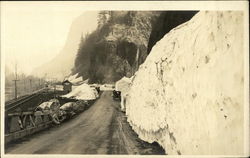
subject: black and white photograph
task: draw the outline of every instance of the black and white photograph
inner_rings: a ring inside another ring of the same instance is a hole
[[[1,157],[38,156],[44,157],[57,156],[82,157],[95,156],[148,155],[161,157],[172,156],[186,156],[249,157],[249,14],[247,1],[215,2],[209,1],[205,2],[177,1],[165,2],[161,1],[115,2],[83,2],[57,1],[19,2],[6,1],[0,2],[1,40]]]

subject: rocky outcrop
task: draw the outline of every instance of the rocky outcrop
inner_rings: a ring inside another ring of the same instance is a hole
[[[152,27],[152,31],[150,34],[147,51],[148,53],[149,54],[153,46],[167,33],[174,28],[181,24],[186,22],[192,18],[198,11],[165,11],[161,13],[161,14],[157,19],[153,26]]]
[[[138,70],[140,64],[144,62],[148,54],[148,50],[168,31],[178,25],[190,19],[196,12],[194,11],[166,11],[168,12],[156,11],[147,12],[145,11],[103,11],[99,13],[99,26],[97,30],[83,39],[75,61],[75,66],[71,74],[79,73],[85,79],[89,78],[91,83],[95,82],[102,83],[109,83],[114,82],[122,78],[123,76],[130,77]]]
[[[243,154],[243,130],[244,114],[243,110],[244,102],[244,76],[243,65],[244,61],[243,44],[243,13],[235,11],[231,12],[207,12],[198,13],[189,21],[173,29],[168,33],[155,45],[145,61],[136,73],[127,99],[126,112],[129,122],[132,127],[138,134],[141,139],[150,142],[158,142],[165,150],[167,154],[181,154],[232,155]]]
[[[98,21],[100,25],[96,31],[83,39],[82,45],[79,49],[75,63],[75,68],[72,73],[78,73],[83,76],[83,80],[89,78],[90,82],[109,83],[113,82],[118,80],[124,76],[131,77],[138,68],[141,63],[143,63],[146,58],[147,54],[147,46],[151,30],[155,19],[159,16],[160,12],[148,12],[126,11],[114,11],[110,12],[104,12],[99,16],[106,16]]]

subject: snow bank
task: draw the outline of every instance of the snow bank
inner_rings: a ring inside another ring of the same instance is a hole
[[[116,82],[115,86],[115,90],[117,91],[121,91],[121,93],[126,93],[130,90],[129,89],[131,83],[131,79],[126,77],[123,77],[123,78]]]
[[[67,94],[62,96],[63,97],[69,98],[73,98],[81,100],[93,100],[97,98],[98,96],[98,95],[97,91],[93,88],[92,89],[89,85],[85,84],[81,84],[83,85],[80,85],[74,88],[71,92]]]
[[[116,82],[115,86],[115,90],[118,91],[122,92],[121,93],[121,110],[124,111],[125,111],[126,101],[127,96],[131,85],[131,78],[123,77],[123,78]]]
[[[55,99],[52,99],[46,102],[44,102],[37,107],[41,109],[44,110],[50,110],[55,111],[59,110],[60,106],[59,100]]]
[[[243,12],[200,12],[196,15],[188,22],[177,27],[163,37],[153,48],[143,65],[141,65],[134,78],[127,101],[126,113],[128,116],[128,120],[132,127],[138,134],[141,139],[150,142],[158,142],[165,150],[167,154],[220,154],[224,155],[229,154],[243,154],[243,89],[244,85],[243,66]]]
[[[77,77],[79,78],[74,78],[76,79],[69,81],[73,84],[83,83],[83,81],[82,77]]]
[[[75,75],[72,75],[65,79],[66,80],[70,81],[73,85],[79,85],[85,83],[87,84],[88,82],[88,78],[87,80],[83,80],[82,76],[78,77],[77,78],[78,74],[77,72]]]
[[[71,82],[73,80],[77,78],[78,74],[77,72],[75,75],[72,75],[65,79]]]

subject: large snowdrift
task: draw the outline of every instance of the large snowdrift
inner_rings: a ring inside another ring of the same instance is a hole
[[[131,87],[127,101],[126,113],[130,124],[138,134],[140,138],[151,143],[155,141],[162,145],[167,154],[243,154],[243,92],[244,81],[243,70],[243,12],[200,12],[189,21],[175,28],[163,37],[153,48],[147,59],[136,74]]]
[[[126,93],[130,90],[129,89],[131,83],[131,79],[127,77],[123,77],[123,78],[117,81],[115,85],[115,90],[117,91],[121,91],[121,93]]]
[[[83,85],[78,86],[71,91],[71,92],[67,94],[62,96],[63,97],[69,98],[73,98],[81,100],[93,100],[97,98],[98,96],[98,94],[95,88],[91,88],[90,86],[86,84],[81,84]]]
[[[131,85],[131,80],[132,76],[131,78],[123,77],[123,78],[116,82],[115,86],[115,90],[118,91],[122,92],[121,93],[121,110],[124,111],[125,111],[125,108],[127,96]]]

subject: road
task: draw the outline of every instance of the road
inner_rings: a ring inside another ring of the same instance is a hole
[[[112,92],[110,91],[105,91],[95,103],[90,108],[69,121],[65,122],[58,126],[53,127],[46,130],[25,138],[7,146],[5,150],[6,154],[164,154],[163,149],[157,144],[150,144],[140,140],[136,134],[131,128],[127,122],[124,113],[120,111],[119,102],[113,100],[111,96]]]

